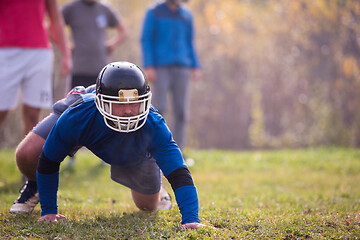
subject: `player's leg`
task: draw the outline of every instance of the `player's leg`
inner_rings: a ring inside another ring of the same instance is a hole
[[[18,167],[21,173],[28,179],[22,188],[19,196],[14,202],[10,209],[10,212],[15,213],[27,213],[32,212],[34,208],[39,201],[36,179],[36,171],[38,163],[38,159],[42,151],[42,148],[45,142],[45,140],[52,127],[55,123],[60,115],[52,113],[38,124],[36,126],[33,130],[28,133],[18,146],[15,153],[16,161]]]
[[[16,161],[18,168],[23,175],[28,179],[32,181],[36,181],[36,171],[38,163],[38,159],[41,153],[43,146],[45,142],[45,139],[37,134],[31,131],[26,136],[20,143],[17,148],[15,153]]]
[[[30,132],[26,136],[21,142],[18,146],[15,153],[17,166],[22,174],[28,179],[22,188],[19,196],[14,202],[10,209],[10,212],[15,213],[31,213],[39,201],[36,179],[36,171],[38,163],[38,158],[41,154],[42,148],[46,140],[34,132]]]
[[[155,194],[144,194],[131,190],[132,197],[135,204],[139,209],[144,210],[152,211],[157,210],[170,210],[172,206],[171,199],[171,197],[163,186],[161,186],[161,188],[159,192]]]
[[[166,191],[162,186],[161,179],[161,172],[154,159],[149,159],[140,165],[132,168],[122,168],[115,166],[111,166],[111,176],[112,180],[130,188],[133,200],[135,204],[139,209],[152,211],[157,210],[162,210],[171,209],[171,199],[169,195]]]
[[[160,201],[160,191],[154,194],[144,194],[131,190],[132,197],[135,204],[140,210],[152,211],[156,211]]]
[[[60,114],[56,113],[51,113],[34,127],[25,137],[20,143],[17,148],[15,153],[16,161],[18,167],[21,173],[31,181],[36,181],[36,171],[39,157],[42,151],[43,146],[48,135],[50,131],[60,116]],[[57,108],[54,104],[55,111]]]

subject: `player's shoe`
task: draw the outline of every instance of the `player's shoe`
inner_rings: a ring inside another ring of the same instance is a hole
[[[16,201],[15,199],[15,201],[11,207],[10,210],[11,213],[31,213],[36,205],[39,201],[39,195],[37,189],[36,182],[31,182],[27,181],[21,189],[20,194],[20,195]]]
[[[163,186],[161,186],[160,195],[160,201],[157,209],[160,210],[170,210],[172,207],[171,197],[170,196]]]

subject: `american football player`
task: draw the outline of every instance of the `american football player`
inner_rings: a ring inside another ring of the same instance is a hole
[[[82,96],[62,113],[47,137],[41,154],[40,155],[36,175],[38,190],[42,212],[39,221],[56,222],[66,217],[58,213],[57,200],[57,195],[59,176],[59,166],[66,156],[79,146],[84,146],[105,162],[111,165],[111,179],[131,189],[133,200],[138,209],[153,211],[158,209],[161,197],[161,170],[172,186],[182,217],[182,228],[196,228],[201,226],[198,214],[199,209],[197,192],[191,175],[185,163],[181,152],[163,118],[151,104],[151,91],[142,70],[134,64],[127,62],[115,62],[109,64],[102,69],[98,76],[95,92],[78,95]]]

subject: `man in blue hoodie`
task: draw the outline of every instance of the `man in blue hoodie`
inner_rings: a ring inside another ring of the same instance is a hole
[[[161,114],[165,114],[167,107],[167,94],[169,90],[172,95],[172,99],[174,115],[174,129],[172,129],[175,139],[181,149],[184,148],[185,142],[186,124],[187,122],[190,97],[190,76],[195,81],[199,80],[201,75],[200,66],[193,43],[194,37],[193,17],[190,11],[185,8],[180,4],[186,0],[165,0],[148,9],[145,16],[141,38],[144,70],[148,80],[152,84],[153,100],[152,102]]]

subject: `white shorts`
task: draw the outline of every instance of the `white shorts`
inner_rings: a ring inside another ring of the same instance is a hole
[[[19,93],[21,89],[22,101],[23,103],[36,108],[50,108],[53,101],[53,93],[52,89],[53,77],[53,53],[52,49],[33,49],[11,48],[1,48],[0,53],[0,110],[7,110],[15,108],[18,104]]]

